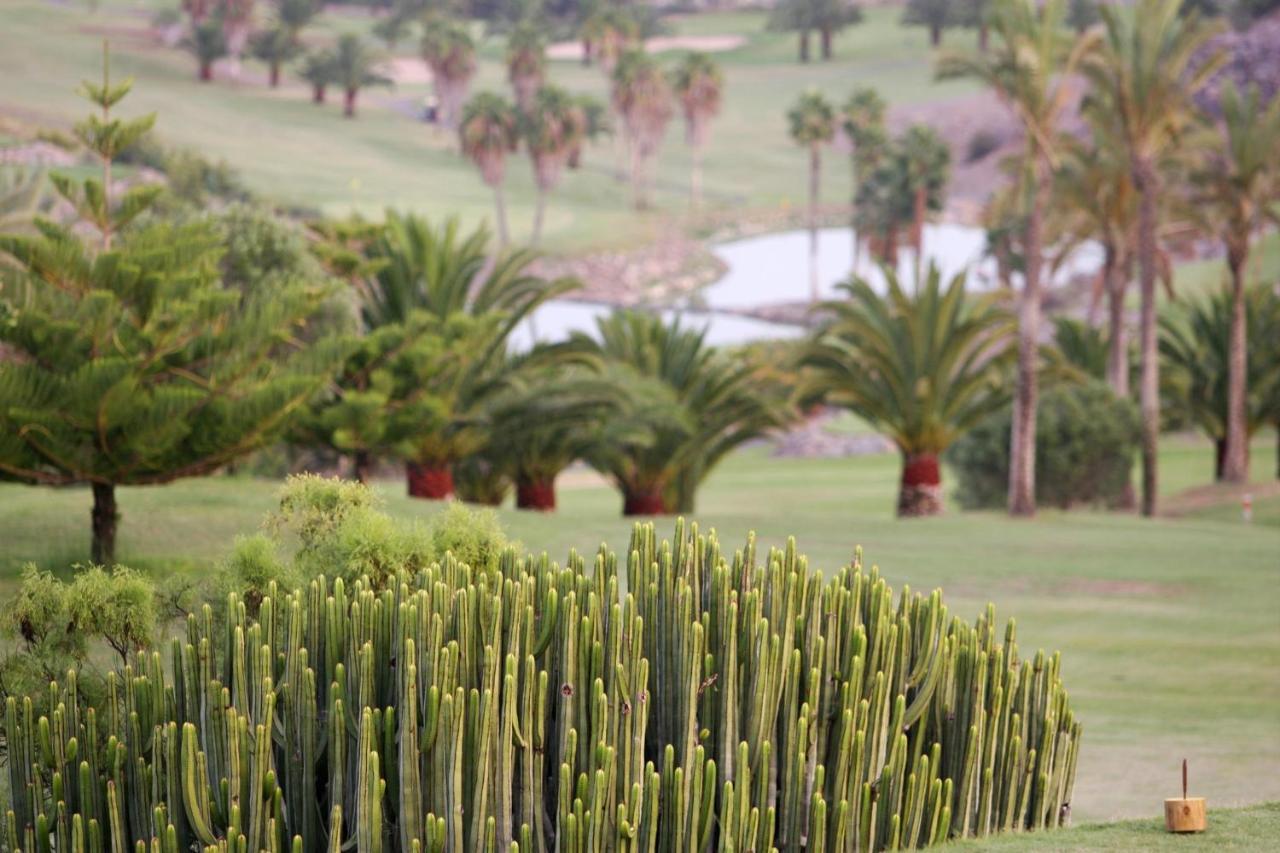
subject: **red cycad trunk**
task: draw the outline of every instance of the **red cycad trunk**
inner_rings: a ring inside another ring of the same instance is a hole
[[[198,76],[200,81],[205,82],[211,81],[213,78],[211,62],[201,62],[199,66],[199,72]]]
[[[668,512],[661,488],[651,487],[624,488],[624,503],[623,516],[654,515],[662,515]]]
[[[410,497],[438,500],[450,497],[454,491],[453,474],[450,466],[446,463],[415,463],[411,462],[406,464],[406,470],[408,493]]]
[[[937,454],[933,453],[903,454],[903,464],[897,508],[897,514],[902,517],[919,517],[939,514],[942,509],[942,501],[940,468]]]
[[[516,485],[516,508],[539,511],[552,511],[556,509],[556,495],[554,478],[542,478],[534,479],[518,478]]]

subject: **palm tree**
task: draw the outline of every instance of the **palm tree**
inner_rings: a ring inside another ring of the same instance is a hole
[[[613,133],[609,106],[592,96],[584,94],[574,96],[575,104],[583,121],[583,130],[570,151],[567,163],[568,167],[575,170],[580,168],[583,145],[587,142],[594,142],[602,136],[606,136]]]
[[[678,320],[666,324],[659,316],[633,311],[622,311],[597,321],[600,342],[578,333],[573,340],[586,351],[596,353],[614,377],[610,380],[628,388],[620,410],[611,415],[589,454],[588,462],[614,481],[622,493],[624,515],[643,515],[693,512],[697,487],[729,451],[782,423],[790,416],[788,405],[757,389],[751,364],[705,345],[705,332],[683,327]]]
[[[469,86],[477,67],[475,44],[466,26],[450,18],[434,15],[427,19],[421,44],[421,54],[432,73],[433,84],[439,103],[440,124],[445,128],[451,130],[458,126],[461,108],[466,99]]]
[[[1257,87],[1252,87],[1242,96],[1229,81],[1221,93],[1222,119],[1218,131],[1210,134],[1205,159],[1193,173],[1191,186],[1192,208],[1200,217],[1204,230],[1215,235],[1223,244],[1230,278],[1232,298],[1226,428],[1226,445],[1222,479],[1232,483],[1248,481],[1248,447],[1246,431],[1247,369],[1247,332],[1245,282],[1253,235],[1269,222],[1280,223],[1280,164],[1275,156],[1280,135],[1280,96],[1272,98],[1270,104],[1263,104]]]
[[[655,60],[641,50],[630,50],[618,60],[612,76],[612,104],[621,118],[630,145],[632,182],[636,209],[647,209],[650,203],[648,165],[657,152],[673,112],[671,88]]]
[[[771,29],[797,32],[799,36],[799,58],[801,62],[808,62],[810,57],[810,34],[815,30],[820,34],[821,59],[828,61],[833,58],[833,42],[835,34],[851,24],[862,22],[861,8],[848,0],[784,0],[775,6],[769,24]]]
[[[869,175],[885,152],[887,137],[884,125],[887,104],[875,88],[861,87],[853,91],[841,110],[841,128],[852,149],[851,163],[852,169],[852,190],[849,198],[857,200],[860,183]],[[851,222],[854,245],[853,258],[853,270],[858,267],[863,242],[854,221],[857,217],[856,206]]]
[[[250,36],[250,51],[257,58],[269,64],[269,85],[274,88],[279,86],[281,65],[301,53],[302,47],[299,38],[300,33],[312,20],[319,10],[316,0],[275,0],[274,7],[274,26]]]
[[[1162,185],[1157,165],[1173,149],[1197,117],[1192,98],[1222,64],[1221,52],[1205,56],[1202,49],[1218,28],[1202,22],[1198,13],[1180,14],[1181,0],[1138,0],[1132,9],[1099,8],[1104,24],[1101,41],[1082,67],[1092,87],[1084,107],[1098,125],[1110,123],[1116,128],[1115,138],[1123,142],[1138,200],[1137,258],[1141,299],[1139,336],[1141,369],[1139,399],[1143,428],[1141,512],[1152,517],[1157,511],[1157,451],[1159,428],[1159,373],[1156,330],[1157,212]]]
[[[327,86],[337,80],[336,58],[333,51],[320,49],[309,52],[304,58],[298,70],[299,75],[310,84],[312,91],[312,102],[318,105],[326,102]]]
[[[928,29],[930,45],[935,48],[941,46],[943,30],[963,21],[963,15],[952,0],[908,0],[902,18],[902,24],[923,26]]]
[[[944,190],[949,177],[950,150],[945,141],[928,125],[916,124],[907,129],[897,143],[903,171],[912,201],[911,243],[913,248],[916,282],[920,281],[923,269],[923,228],[928,211],[938,211],[943,207]]]
[[[686,140],[692,152],[691,189],[692,202],[696,207],[702,202],[702,157],[709,130],[710,121],[719,113],[723,99],[724,77],[719,65],[706,53],[690,52],[682,60],[672,75],[674,92],[683,110],[686,128]]]
[[[577,101],[567,92],[559,87],[547,86],[538,91],[528,110],[521,115],[521,135],[531,158],[537,193],[537,201],[530,245],[536,247],[541,238],[547,195],[558,183],[571,154],[579,146],[586,129],[586,119]]]
[[[519,138],[518,115],[509,102],[497,94],[484,92],[475,97],[464,106],[459,132],[462,151],[479,169],[483,180],[494,192],[495,208],[500,248],[508,245],[509,237],[503,188],[507,155],[516,149]]]
[[[888,436],[900,450],[903,464],[896,512],[901,516],[922,516],[940,513],[942,495],[939,456],[957,437],[1008,402],[1006,375],[1010,354],[1010,319],[991,297],[972,298],[966,291],[963,273],[944,285],[937,267],[933,264],[913,297],[901,285],[893,269],[885,268],[887,292],[883,297],[859,277],[842,286],[850,298],[822,304],[828,319],[808,347],[802,363],[810,369],[803,390],[804,400],[820,400],[852,410]]]
[[[1028,206],[1023,237],[1023,285],[1019,310],[1019,355],[1011,437],[1009,511],[1012,515],[1032,515],[1035,511],[1035,422],[1038,397],[1037,366],[1041,304],[1041,277],[1044,249],[1044,216],[1052,187],[1050,176],[1059,159],[1061,146],[1059,126],[1063,111],[1070,105],[1072,94],[1069,78],[1075,73],[1092,41],[1087,37],[1075,39],[1063,25],[1063,0],[1049,0],[1041,7],[1032,0],[993,0],[989,19],[998,44],[983,54],[953,54],[942,57],[937,68],[939,78],[974,77],[992,88],[1021,124],[1025,136],[1024,175],[1029,184]]]
[[[808,225],[810,233],[809,272],[811,301],[816,303],[819,298],[817,212],[819,196],[822,149],[833,140],[835,133],[835,112],[829,101],[817,91],[811,90],[802,94],[787,114],[790,136],[794,142],[808,150],[809,161]]]
[[[390,86],[392,81],[375,70],[382,60],[382,56],[357,35],[348,33],[340,37],[333,58],[333,81],[342,87],[344,94],[344,117],[355,118],[357,97],[361,89],[371,86]]]
[[[590,62],[593,56],[606,76],[612,76],[619,61],[640,39],[639,25],[635,17],[627,9],[603,3],[587,16],[581,25],[580,34],[584,44],[584,62]]]
[[[213,78],[212,68],[215,62],[227,55],[228,51],[225,37],[220,22],[211,18],[207,18],[200,23],[194,26],[189,37],[184,44],[197,59],[198,67],[198,79],[203,82],[210,82]]]
[[[546,67],[546,40],[541,28],[531,21],[522,21],[512,31],[508,38],[506,58],[509,81],[513,87],[516,105],[524,111],[532,106],[535,95],[544,82]]]

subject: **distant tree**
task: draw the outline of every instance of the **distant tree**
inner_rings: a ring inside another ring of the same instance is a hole
[[[841,129],[851,146],[852,190],[850,197],[854,204],[854,219],[857,218],[856,203],[860,185],[882,158],[887,147],[887,140],[884,123],[887,106],[884,100],[874,88],[862,87],[853,91],[843,106],[840,116]],[[858,265],[862,241],[856,223],[853,223],[854,251],[854,268]]]
[[[594,59],[600,66],[606,76],[612,76],[618,63],[624,54],[639,44],[641,35],[638,21],[632,11],[604,0],[585,18],[580,28],[580,34],[584,47],[584,63],[589,63]]]
[[[507,155],[516,150],[519,139],[519,116],[509,102],[496,93],[482,92],[470,100],[463,109],[459,132],[462,153],[477,166],[485,183],[494,191],[495,212],[500,248],[510,243],[503,187]]]
[[[818,240],[817,235],[817,210],[819,199],[822,150],[834,140],[836,125],[835,111],[830,102],[819,92],[811,90],[800,95],[787,114],[790,137],[794,143],[807,150],[809,157],[808,226],[810,233],[810,253],[809,265],[811,301],[816,302],[819,297],[819,287],[817,265]]]
[[[927,27],[931,46],[936,47],[941,45],[944,30],[961,22],[964,17],[963,11],[959,6],[957,0],[908,0],[902,19],[903,24]]]
[[[508,35],[506,60],[509,80],[513,88],[517,106],[521,109],[527,109],[532,105],[535,95],[544,82],[546,67],[546,40],[542,29],[531,21],[523,21]]]
[[[344,94],[344,117],[355,118],[357,98],[362,89],[372,86],[391,86],[391,80],[376,71],[383,57],[358,35],[348,33],[340,37],[333,55],[333,82],[342,87]]]
[[[710,122],[720,111],[723,98],[724,76],[719,66],[707,53],[689,52],[673,72],[673,86],[675,94],[681,105],[685,120],[686,139],[692,151],[691,195],[694,206],[700,205],[702,201],[702,158],[709,131]]]
[[[798,48],[800,62],[809,62],[811,54],[810,40],[812,32],[816,31],[819,35],[822,60],[833,59],[833,42],[835,34],[848,26],[862,22],[861,8],[851,0],[782,0],[774,9],[769,22],[770,29],[797,32],[799,37]]]
[[[194,27],[190,36],[184,43],[188,50],[196,57],[198,64],[198,77],[203,83],[213,80],[212,68],[215,62],[228,55],[228,49],[221,25],[216,20],[205,19]]]
[[[978,50],[984,52],[988,49],[990,26],[989,17],[991,4],[991,0],[957,0],[959,23],[968,28],[974,28],[978,30]]]
[[[239,76],[241,58],[245,51],[252,28],[254,14],[255,0],[219,0],[219,14],[231,67],[231,74],[234,78]]]
[[[1078,33],[1082,34],[1101,19],[1098,10],[1099,0],[1069,0],[1068,4],[1067,21]]]
[[[673,113],[672,93],[666,78],[656,61],[642,50],[630,50],[618,60],[612,76],[612,102],[622,121],[630,149],[630,170],[634,193],[634,204],[637,209],[647,209],[650,204],[650,179],[648,167],[660,146]]]
[[[591,95],[581,94],[574,97],[575,103],[583,120],[583,133],[578,137],[569,153],[567,164],[570,169],[578,169],[581,164],[582,149],[586,142],[593,142],[613,132],[609,106]]]
[[[938,133],[927,125],[917,124],[908,128],[897,142],[898,155],[902,162],[902,169],[912,202],[911,241],[914,256],[916,281],[920,282],[923,269],[923,229],[927,213],[940,211],[943,205],[945,188],[949,177],[950,149]]]
[[[269,65],[269,85],[274,88],[279,85],[281,65],[301,54],[303,49],[299,38],[302,30],[313,20],[319,9],[316,0],[274,0],[273,7],[274,22],[271,27],[253,34],[250,38],[249,45],[251,54]]]
[[[1223,88],[1220,100],[1222,115],[1220,126],[1206,136],[1202,160],[1193,172],[1190,183],[1191,205],[1204,231],[1222,242],[1230,278],[1231,316],[1229,341],[1225,456],[1222,478],[1229,482],[1245,482],[1248,478],[1248,440],[1246,422],[1248,387],[1248,326],[1245,295],[1247,272],[1254,237],[1266,224],[1280,224],[1280,165],[1275,154],[1280,140],[1280,94],[1265,105],[1256,86],[1241,95],[1230,81]],[[1273,365],[1273,370],[1280,372],[1280,365]]]
[[[466,100],[469,87],[477,69],[475,44],[465,24],[448,17],[433,15],[426,22],[421,43],[421,55],[431,71],[433,83],[439,104],[440,125],[449,130],[457,128],[462,106]]]
[[[578,103],[567,91],[555,86],[545,86],[537,92],[531,105],[520,117],[520,134],[530,155],[537,192],[537,201],[530,245],[536,247],[540,242],[543,226],[547,196],[557,185],[572,153],[579,146],[586,129],[586,119]]]
[[[892,269],[885,268],[887,292],[882,295],[860,278],[842,286],[849,298],[823,303],[828,320],[815,336],[802,362],[809,369],[801,399],[822,401],[852,410],[893,441],[903,458],[897,507],[898,516],[928,516],[942,511],[940,454],[958,437],[1008,402],[1008,384],[1003,380],[1010,361],[1010,319],[990,296],[975,298],[966,293],[963,273],[944,285],[937,267],[932,265],[913,296],[902,286]]]
[[[323,49],[316,49],[306,54],[298,70],[299,75],[308,82],[312,89],[312,101],[316,104],[325,104],[327,87],[337,80],[336,58],[333,50]]]

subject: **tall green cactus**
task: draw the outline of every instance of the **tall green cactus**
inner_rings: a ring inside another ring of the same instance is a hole
[[[104,708],[83,707],[73,673],[50,689],[49,713],[37,717],[32,701],[9,698],[4,711],[10,802],[2,838],[12,851],[359,851],[572,853],[771,850],[846,851],[924,847],[956,837],[1060,826],[1068,815],[1081,730],[1070,709],[1057,654],[1019,658],[1012,621],[1001,636],[991,607],[972,625],[950,616],[938,593],[894,595],[877,571],[855,562],[826,577],[811,569],[792,542],[758,560],[753,537],[734,553],[723,553],[715,536],[679,521],[673,541],[660,541],[651,525],[636,526],[624,560],[602,547],[591,561],[571,552],[565,566],[509,552],[487,569],[447,559],[384,583],[315,580],[292,593],[270,588],[254,620],[234,594],[219,615],[209,606],[190,616],[167,661],[149,652],[109,680],[110,700]]]

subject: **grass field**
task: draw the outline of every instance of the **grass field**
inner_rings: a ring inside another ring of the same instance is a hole
[[[1218,807],[1280,799],[1280,677],[1280,498],[1261,502],[1254,524],[1244,524],[1231,505],[1214,505],[1182,518],[1145,521],[1131,516],[1088,512],[1043,512],[1034,521],[1013,522],[996,513],[958,513],[927,521],[898,521],[891,514],[898,462],[891,454],[842,460],[778,460],[759,447],[730,458],[701,492],[697,519],[732,544],[754,529],[765,543],[779,543],[790,533],[818,566],[831,568],[848,559],[859,542],[897,588],[944,588],[952,612],[971,618],[990,600],[1004,616],[1017,615],[1023,650],[1062,649],[1066,682],[1087,731],[1073,809],[1078,822],[1153,815],[1175,786],[1180,758],[1191,761],[1193,787]],[[154,488],[122,489],[121,559],[158,573],[207,569],[240,533],[254,530],[273,504],[277,483],[221,476]],[[0,572],[10,583],[24,560],[64,568],[87,551],[88,494],[85,490],[0,486]],[[571,474],[561,494],[561,511],[549,517],[501,510],[502,521],[523,546],[562,558],[570,546],[591,551],[601,540],[623,546],[630,524],[619,517],[617,497],[589,477]],[[1163,444],[1163,476],[1168,494],[1206,482],[1211,450],[1198,439],[1168,437]],[[423,519],[436,507],[404,498],[399,481],[379,484],[392,514]],[[1264,435],[1253,448],[1254,479],[1274,477],[1274,437]]]
[[[457,214],[471,221],[490,216],[492,198],[472,167],[457,155],[455,141],[414,118],[427,87],[410,85],[364,92],[360,118],[344,121],[336,102],[322,109],[311,105],[306,85],[289,75],[279,91],[265,87],[263,65],[247,61],[242,81],[201,84],[195,79],[194,60],[180,49],[162,47],[148,33],[146,24],[160,0],[103,0],[96,15],[79,3],[54,4],[46,0],[6,0],[0,13],[0,111],[29,123],[67,127],[87,110],[74,92],[82,79],[100,74],[102,38],[110,38],[116,74],[137,77],[136,93],[125,102],[124,113],[159,112],[158,131],[169,142],[199,147],[207,156],[229,160],[254,189],[276,200],[336,212],[354,208],[377,214],[385,207],[412,208],[434,216]],[[803,66],[794,61],[795,41],[791,34],[764,32],[764,13],[724,13],[673,20],[677,33],[745,35],[745,45],[720,55],[727,78],[726,100],[707,153],[705,184],[709,200],[724,207],[774,208],[802,202],[807,157],[787,139],[784,112],[800,91],[815,87],[842,101],[856,85],[874,85],[893,103],[946,99],[972,90],[970,83],[932,83],[932,60],[924,30],[899,26],[899,9],[868,9],[865,22],[836,38],[837,61]],[[679,119],[673,120],[658,168],[657,210],[644,216],[631,212],[626,188],[613,179],[614,149],[608,140],[588,154],[582,173],[568,173],[548,208],[547,241],[553,249],[644,241],[686,208],[689,159]],[[507,181],[514,235],[526,234],[534,209],[531,171],[523,158],[512,163]],[[551,62],[550,80],[574,90],[606,95],[603,72],[570,61]],[[476,88],[507,90],[499,39],[484,42]],[[321,41],[339,30],[368,30],[369,17],[327,10],[307,38]],[[847,169],[833,157],[828,172],[831,201],[848,194]],[[972,32],[958,31],[947,37],[956,45],[972,43]],[[416,36],[400,52],[416,51]]]

